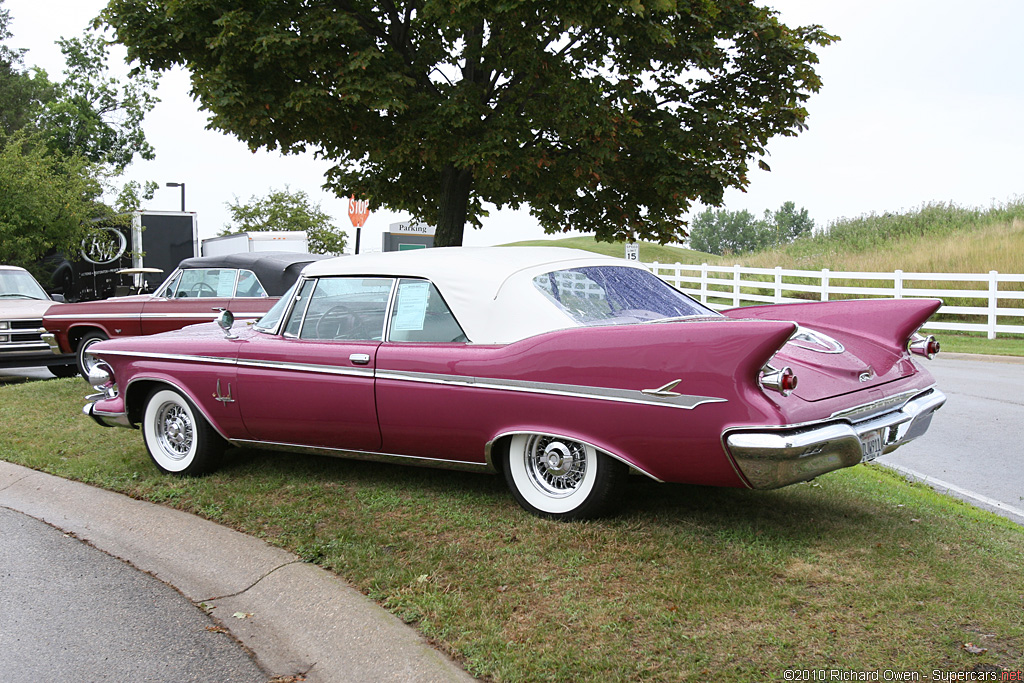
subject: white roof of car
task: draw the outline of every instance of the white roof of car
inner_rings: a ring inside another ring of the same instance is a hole
[[[337,258],[312,263],[302,271],[305,277],[366,275],[424,278],[435,284],[469,339],[475,343],[507,343],[552,330],[578,326],[576,322],[549,300],[532,282],[535,276],[557,270],[599,265],[644,268],[634,262],[575,249],[552,247],[448,247],[365,254]]]

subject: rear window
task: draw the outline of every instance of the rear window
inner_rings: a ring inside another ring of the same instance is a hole
[[[533,278],[533,285],[575,321],[584,325],[613,324],[626,324],[673,318],[715,316],[719,314],[690,298],[647,271],[619,266],[595,266],[553,271]]]

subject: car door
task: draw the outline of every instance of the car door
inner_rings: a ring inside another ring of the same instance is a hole
[[[376,401],[384,451],[391,454],[461,462],[483,463],[485,442],[505,417],[493,411],[501,397],[476,386],[475,373],[488,366],[498,347],[469,345],[462,329],[436,287],[427,280],[403,277],[398,283],[390,315],[387,340],[379,349],[376,358]]]
[[[149,301],[144,304],[141,319],[141,334],[146,335],[179,329],[187,325],[211,321],[216,317],[218,308],[230,308],[239,270],[231,268],[192,268],[183,270]]]
[[[260,318],[276,303],[277,297],[271,298],[255,273],[247,269],[239,269],[234,295],[226,307],[231,310],[236,321],[253,320]]]
[[[294,305],[276,334],[256,334],[240,351],[238,366],[238,399],[246,428],[255,441],[351,451],[378,451],[382,444],[377,420],[374,393],[374,373],[377,350],[381,342],[392,282],[389,278],[353,277],[344,278],[326,277],[303,281]]]

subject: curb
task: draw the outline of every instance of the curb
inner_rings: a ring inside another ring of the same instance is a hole
[[[961,353],[940,351],[937,358],[941,359],[958,360],[964,360],[995,363],[1020,364],[1024,364],[1024,357],[1018,356],[1009,356]]]
[[[475,680],[415,631],[335,575],[265,542],[186,513],[0,461],[0,505],[43,521],[169,584],[198,606],[205,603],[211,615],[253,653],[259,665],[274,677],[298,676],[309,683],[350,683],[354,681],[385,681],[425,683],[471,682]]]

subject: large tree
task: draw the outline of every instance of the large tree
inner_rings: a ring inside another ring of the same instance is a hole
[[[8,28],[10,20],[10,12],[2,7],[3,0],[0,0],[0,137],[9,135],[21,129],[31,121],[38,111],[42,101],[50,97],[52,87],[45,75],[29,73],[24,67],[23,58],[26,49],[12,48],[2,43],[13,37]]]
[[[250,147],[296,152],[310,147],[333,163],[327,182],[340,196],[355,194],[437,225],[436,244],[460,245],[465,224],[479,225],[485,202],[516,208],[525,204],[549,233],[579,228],[605,240],[629,237],[669,241],[683,236],[682,217],[695,200],[718,206],[725,188],[746,186],[748,163],[764,155],[766,142],[775,135],[793,135],[804,127],[806,98],[820,88],[814,48],[835,40],[818,26],[789,28],[774,13],[747,0],[504,0],[111,0],[102,15],[137,63],[162,71],[178,64],[192,71],[192,93],[211,115],[210,126],[242,138]]]
[[[0,262],[30,266],[50,250],[77,253],[84,238],[100,238],[94,226],[126,221],[117,213],[137,208],[142,186],[132,182],[122,188],[114,209],[103,202],[104,194],[117,193],[117,178],[136,155],[152,159],[152,150],[146,140],[140,123],[156,101],[152,93],[156,81],[146,72],[126,81],[112,77],[107,68],[107,45],[101,36],[93,34],[58,41],[66,61],[63,81],[51,82],[43,70],[24,68],[24,50],[5,45],[12,36],[8,28],[10,16],[0,0]]]
[[[94,33],[86,33],[79,37],[57,40],[65,59],[64,79],[53,85],[53,97],[43,105],[36,124],[46,132],[51,147],[64,153],[80,153],[92,162],[104,165],[118,175],[138,156],[147,160],[155,158],[154,150],[146,139],[142,124],[144,117],[159,102],[155,95],[157,80],[154,75],[143,70],[124,81],[109,74],[107,42],[102,36]]]
[[[47,149],[43,141],[26,136],[19,132],[7,138],[0,138],[0,263],[29,266],[52,249],[73,254],[79,250],[82,240],[92,233],[94,221],[113,221],[115,217],[110,208],[99,202],[102,191],[102,172],[80,154],[67,155]]]

